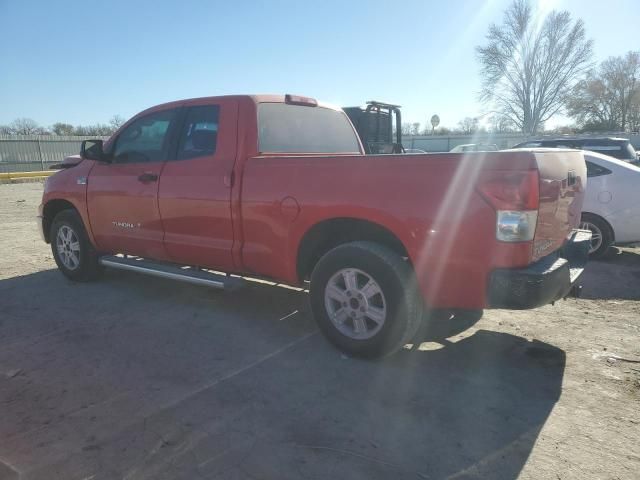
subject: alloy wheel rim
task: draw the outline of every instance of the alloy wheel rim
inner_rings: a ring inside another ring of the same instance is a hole
[[[592,233],[592,235],[589,252],[590,254],[598,250],[601,246],[603,241],[602,232],[596,225],[592,223],[587,221],[583,221],[580,225],[580,229],[590,230]]]
[[[80,264],[80,249],[79,238],[72,228],[67,225],[63,225],[58,230],[56,237],[56,246],[59,259],[68,270],[76,270]]]
[[[329,279],[325,288],[325,308],[334,327],[344,335],[352,339],[361,340],[370,338],[377,334],[385,323],[387,314],[387,303],[381,287],[373,277],[362,270],[351,268],[346,268],[338,271]]]

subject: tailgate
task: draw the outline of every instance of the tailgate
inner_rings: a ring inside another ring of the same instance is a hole
[[[576,150],[552,149],[534,149],[540,177],[540,199],[539,212],[533,246],[533,257],[534,261],[560,248],[568,238],[572,230],[579,226],[586,183],[586,166],[582,151]]]

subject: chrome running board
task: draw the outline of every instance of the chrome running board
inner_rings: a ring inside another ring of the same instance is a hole
[[[188,283],[220,289],[234,289],[244,283],[241,278],[218,274],[192,267],[186,267],[174,264],[162,263],[154,262],[137,257],[104,256],[99,258],[99,263],[106,267],[130,271],[167,279],[175,280]]]

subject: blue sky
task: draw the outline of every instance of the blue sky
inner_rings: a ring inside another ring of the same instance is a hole
[[[426,122],[434,112],[440,115],[442,125],[453,126],[462,118],[483,113],[477,100],[479,78],[474,46],[482,43],[490,22],[499,21],[510,0],[380,1],[206,1],[62,0],[58,1],[0,0],[0,123],[7,123],[17,117],[29,117],[46,126],[58,121],[78,124],[105,122],[116,113],[126,118],[151,105],[175,99],[234,93],[300,93],[344,106],[362,104],[371,98],[402,104],[404,120]],[[595,40],[595,60],[639,48],[640,8],[637,0],[539,0],[541,9],[565,9],[584,20],[588,35]]]

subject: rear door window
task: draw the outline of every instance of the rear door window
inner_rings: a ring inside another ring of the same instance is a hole
[[[219,111],[220,107],[217,105],[203,105],[188,108],[179,138],[178,144],[177,159],[180,160],[212,155],[216,152],[218,134],[219,120]]]

